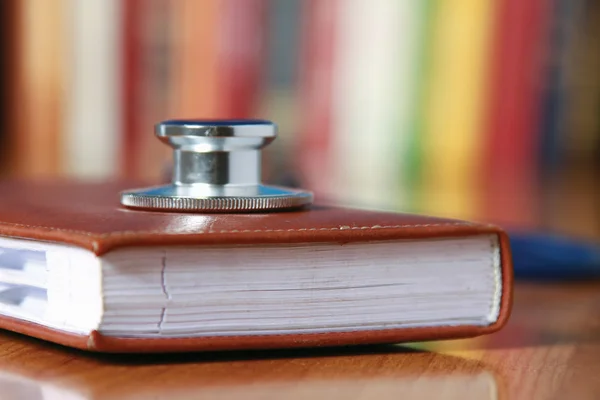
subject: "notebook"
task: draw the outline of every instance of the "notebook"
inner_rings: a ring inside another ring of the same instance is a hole
[[[322,205],[284,212],[212,214],[142,211],[121,207],[118,192],[137,185],[125,182],[92,184],[68,182],[41,183],[13,181],[0,183],[0,327],[79,349],[106,352],[165,352],[281,348],[405,342],[470,337],[493,332],[504,326],[511,308],[512,270],[508,238],[497,226],[423,216],[351,209]]]

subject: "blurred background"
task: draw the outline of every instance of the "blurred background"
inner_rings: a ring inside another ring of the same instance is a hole
[[[592,0],[48,0],[5,0],[1,1],[1,83],[2,101],[0,171],[4,177],[45,178],[164,180],[169,163],[170,150],[153,137],[153,124],[167,118],[264,118],[277,122],[281,136],[265,153],[264,178],[270,182],[313,189],[318,198],[355,206],[440,215],[549,229],[558,226],[572,227],[579,234],[600,237],[600,2]]]

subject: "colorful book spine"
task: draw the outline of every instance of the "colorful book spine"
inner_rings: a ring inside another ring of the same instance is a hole
[[[337,201],[373,208],[397,209],[403,202],[404,192],[399,190],[404,177],[401,171],[405,158],[401,154],[409,143],[410,125],[414,110],[413,103],[417,49],[420,43],[421,4],[409,1],[384,1],[366,2],[359,0],[340,2],[338,11],[339,19],[336,41],[336,51],[334,85],[334,106],[332,158],[334,162],[332,189]]]
[[[331,141],[333,125],[332,117],[333,109],[333,97],[334,61],[337,49],[335,45],[338,4],[337,0],[324,1],[318,0],[308,0],[303,3],[303,36],[301,40],[301,64],[299,72],[299,103],[300,115],[298,139],[294,156],[302,185],[315,192],[316,197],[322,199],[326,198],[331,194],[330,181],[331,168],[330,157]]]
[[[139,117],[141,97],[141,89],[142,81],[139,77],[142,53],[141,38],[141,31],[143,24],[142,18],[144,11],[141,6],[141,0],[130,0],[123,3],[122,14],[122,46],[121,51],[122,67],[121,71],[122,103],[122,125],[121,135],[122,139],[121,166],[122,175],[126,178],[136,178],[141,172],[136,150],[143,131],[139,124]]]
[[[84,2],[74,1],[69,5],[70,12],[69,31],[61,41],[69,43],[70,63],[68,69],[69,89],[67,94],[68,102],[63,152],[67,175],[84,179],[105,179],[115,177],[119,170],[118,159],[120,143],[121,116],[120,97],[120,29],[119,22],[121,9],[118,0],[92,0]]]
[[[549,0],[552,11],[551,24],[545,45],[549,48],[546,65],[541,75],[544,91],[543,95],[540,131],[542,137],[538,147],[541,156],[540,161],[540,171],[542,177],[552,177],[564,164],[569,132],[566,132],[568,103],[567,79],[568,59],[572,56],[573,34],[578,28],[578,22],[577,14],[582,5],[581,0]]]
[[[264,61],[265,25],[266,9],[264,0],[237,1],[233,0],[184,0],[176,3],[174,16],[175,46],[172,68],[173,75],[175,79],[172,100],[174,105],[172,115],[179,118],[245,118],[255,115],[258,107]]]
[[[487,86],[489,82],[489,54],[493,28],[494,0],[466,0],[458,2],[439,1],[432,12],[433,26],[430,49],[430,63],[428,87],[424,103],[424,123],[422,139],[422,150],[424,154],[422,176],[423,182],[418,211],[456,217],[471,218],[477,215],[480,206],[478,200],[478,186],[481,163],[480,157],[485,105],[487,98]]]
[[[219,26],[223,23],[221,2],[216,0],[197,1],[193,0],[183,0],[175,3],[173,11],[173,50],[170,67],[174,78],[171,97],[172,103],[171,114],[177,118],[214,118],[218,116],[219,93],[219,59],[217,35],[219,31]]]
[[[415,41],[416,49],[412,55],[405,55],[404,62],[412,63],[414,70],[411,77],[407,75],[408,80],[403,88],[413,95],[407,97],[408,101],[406,113],[399,113],[405,118],[400,118],[397,135],[401,135],[402,139],[396,146],[399,159],[398,167],[399,191],[397,195],[398,211],[412,212],[421,208],[420,190],[421,176],[424,155],[422,151],[422,137],[424,133],[425,121],[425,101],[429,92],[428,87],[431,65],[431,53],[430,49],[432,41],[434,23],[433,13],[437,0],[422,0],[414,5],[417,11],[414,17]]]
[[[298,134],[298,120],[300,116],[298,88],[298,71],[305,72],[299,66],[302,50],[300,49],[303,24],[308,23],[303,12],[309,3],[297,1],[267,1],[268,7],[266,19],[266,49],[264,70],[265,74],[264,87],[261,91],[260,109],[257,115],[276,122],[278,127],[278,139],[270,144],[263,160],[263,177],[264,181],[284,186],[299,186],[299,172],[296,167],[297,158],[288,156],[294,153],[295,140]]]
[[[537,171],[540,122],[543,82],[541,78],[547,53],[545,43],[549,28],[550,12],[551,5],[549,0],[534,0],[523,2],[516,0],[506,0],[498,3],[496,12],[488,106],[486,112],[487,117],[484,135],[482,188],[484,188],[484,205],[483,216],[498,223],[518,221],[524,224],[534,223],[536,216],[532,202],[534,195]]]
[[[20,27],[18,15],[20,8],[16,2],[0,2],[0,54],[5,54],[5,62],[0,63],[0,143],[0,175],[5,176],[10,173],[10,166],[11,150],[14,150],[11,142],[14,140],[14,135],[17,131],[16,126],[17,122],[16,120],[17,108],[14,103],[15,95],[19,89],[15,78],[18,72],[19,48],[17,39],[20,33]]]
[[[65,105],[64,100],[65,76],[65,29],[67,25],[66,6],[61,0],[32,0],[17,3],[15,11],[15,33],[12,38],[16,41],[14,57],[14,80],[11,84],[11,101],[14,112],[7,154],[9,170],[12,176],[29,177],[55,177],[61,175],[63,168],[63,138]]]
[[[584,166],[592,164],[595,150],[600,158],[600,47],[597,42],[600,37],[600,2],[585,0],[573,0],[571,7],[575,7],[573,21],[570,25],[570,37],[569,50],[565,56],[565,89],[566,93],[565,116],[565,132],[567,132],[565,143],[565,150],[568,154],[569,160]]]
[[[224,94],[218,97],[220,101],[218,115],[228,118],[244,118],[255,117],[258,110],[259,98],[262,89],[263,73],[266,57],[266,33],[267,9],[265,0],[222,0],[223,17],[218,45],[219,69],[219,92]]]
[[[12,117],[13,111],[10,105],[10,99],[14,91],[10,82],[10,77],[14,76],[15,68],[14,62],[8,62],[0,63],[0,173],[3,173],[6,167],[7,134],[12,128]],[[16,9],[15,5],[9,2],[2,2],[0,5],[0,53],[8,56],[9,60],[14,60],[16,53],[13,44],[17,31],[14,20]]]
[[[122,162],[126,177],[153,182],[160,182],[168,179],[166,171],[169,167],[170,150],[155,138],[153,132],[154,123],[170,117],[170,106],[173,100],[169,97],[174,80],[170,62],[173,52],[173,28],[176,24],[173,15],[174,3],[167,0],[131,0],[123,3],[124,44],[122,48],[122,73],[123,119]]]

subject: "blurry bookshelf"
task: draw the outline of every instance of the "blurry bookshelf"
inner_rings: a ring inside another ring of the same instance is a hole
[[[565,195],[545,182],[563,182],[566,176],[587,176],[590,203],[600,202],[600,66],[600,3],[590,0],[180,0],[9,0],[2,2],[2,93],[1,170],[3,177],[163,180],[169,165],[169,150],[152,136],[153,123],[168,118],[266,118],[279,123],[280,137],[266,153],[264,175],[270,182],[311,188],[318,198],[363,207],[540,225],[550,217],[531,199]]]

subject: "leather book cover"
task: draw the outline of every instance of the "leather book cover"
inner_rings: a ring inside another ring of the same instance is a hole
[[[359,210],[316,205],[297,211],[236,214],[202,214],[130,210],[120,206],[118,192],[138,185],[125,182],[94,184],[63,182],[43,183],[8,181],[0,184],[0,236],[28,239],[73,245],[87,249],[99,256],[118,248],[148,246],[238,244],[280,244],[316,242],[327,243],[341,243],[443,237],[461,237],[484,234],[498,235],[500,246],[502,290],[499,315],[496,322],[487,326],[453,326],[386,329],[373,331],[241,336],[173,338],[126,338],[105,336],[95,331],[88,335],[78,335],[7,317],[0,317],[0,328],[6,329],[65,345],[87,350],[107,352],[164,352],[305,347],[389,343],[471,337],[494,332],[504,325],[510,313],[512,298],[512,267],[508,236],[497,226],[423,216]]]

